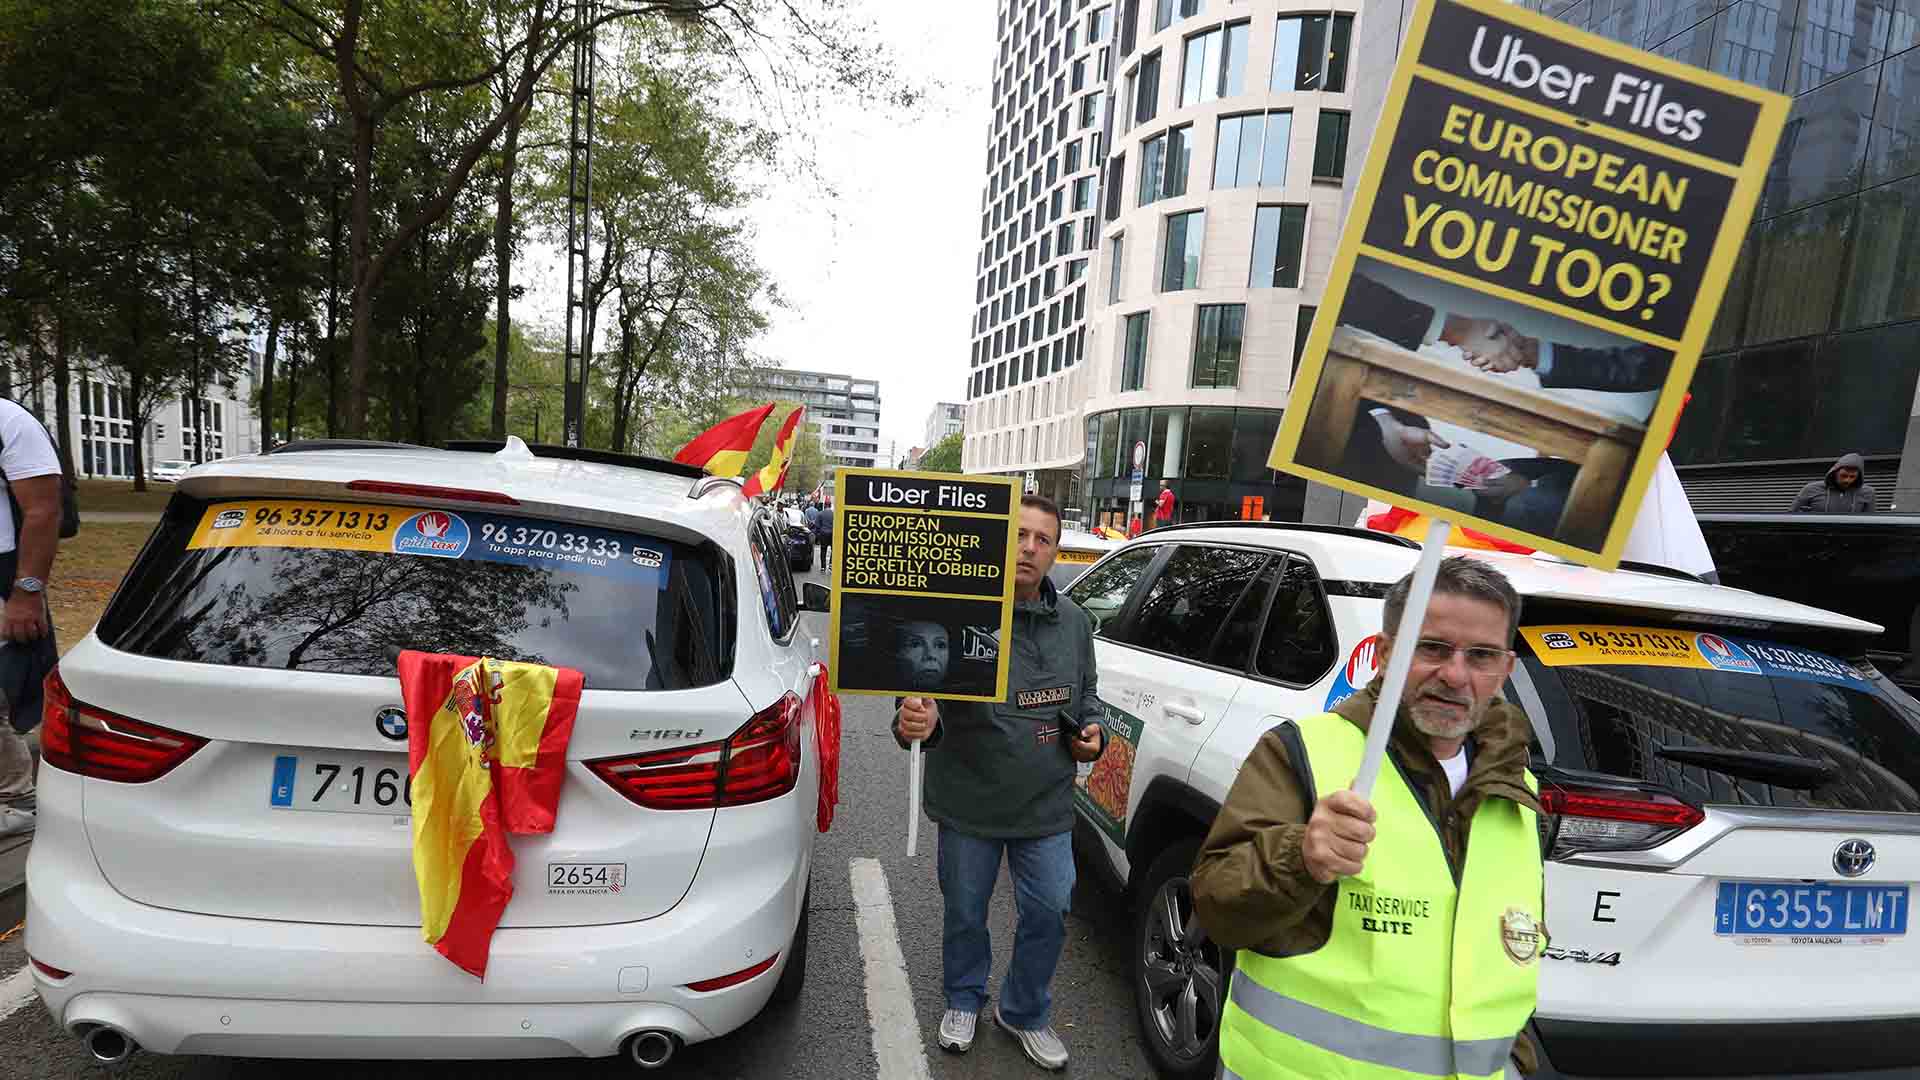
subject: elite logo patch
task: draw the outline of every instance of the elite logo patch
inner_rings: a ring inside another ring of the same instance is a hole
[[[1072,689],[1070,685],[1063,684],[1053,687],[1018,691],[1015,698],[1017,707],[1023,710],[1028,710],[1068,704],[1071,700]]]
[[[1504,951],[1514,963],[1524,966],[1534,961],[1541,951],[1541,934],[1537,924],[1529,913],[1510,907],[1500,919],[1501,940]]]

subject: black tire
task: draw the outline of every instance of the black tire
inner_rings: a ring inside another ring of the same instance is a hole
[[[810,884],[803,896],[803,908],[789,950],[789,957],[769,1001],[770,1005],[787,1005],[799,1000],[804,984],[808,952],[810,901]]]
[[[1133,976],[1137,1015],[1147,1056],[1165,1080],[1197,1080],[1214,1076],[1217,1068],[1218,1034],[1233,958],[1207,939],[1194,918],[1188,877],[1201,841],[1196,838],[1174,842],[1152,860],[1136,895]]]

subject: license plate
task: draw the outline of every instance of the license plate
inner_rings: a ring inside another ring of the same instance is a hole
[[[269,804],[272,809],[410,816],[410,783],[404,755],[319,755],[282,755],[275,757]]]
[[[1907,933],[1909,885],[1817,883],[1805,884],[1719,882],[1716,904],[1715,934],[1726,937],[1747,938],[1763,937],[1786,942],[1816,944],[1903,936]]]
[[[599,894],[616,895],[622,893],[626,886],[626,864],[550,863],[548,867],[548,895],[592,895]]]

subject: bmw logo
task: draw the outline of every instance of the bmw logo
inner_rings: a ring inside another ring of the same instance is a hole
[[[1833,857],[1833,866],[1838,873],[1849,878],[1860,877],[1869,871],[1875,864],[1877,856],[1873,844],[1861,839],[1851,839],[1839,845]]]
[[[393,741],[405,741],[408,736],[408,726],[406,714],[403,708],[390,706],[377,711],[374,724],[380,734]]]

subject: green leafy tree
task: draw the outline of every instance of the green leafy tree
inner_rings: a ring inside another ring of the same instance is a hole
[[[924,453],[918,467],[918,471],[933,472],[958,473],[962,471],[961,458],[963,435],[956,433],[945,437]]]

